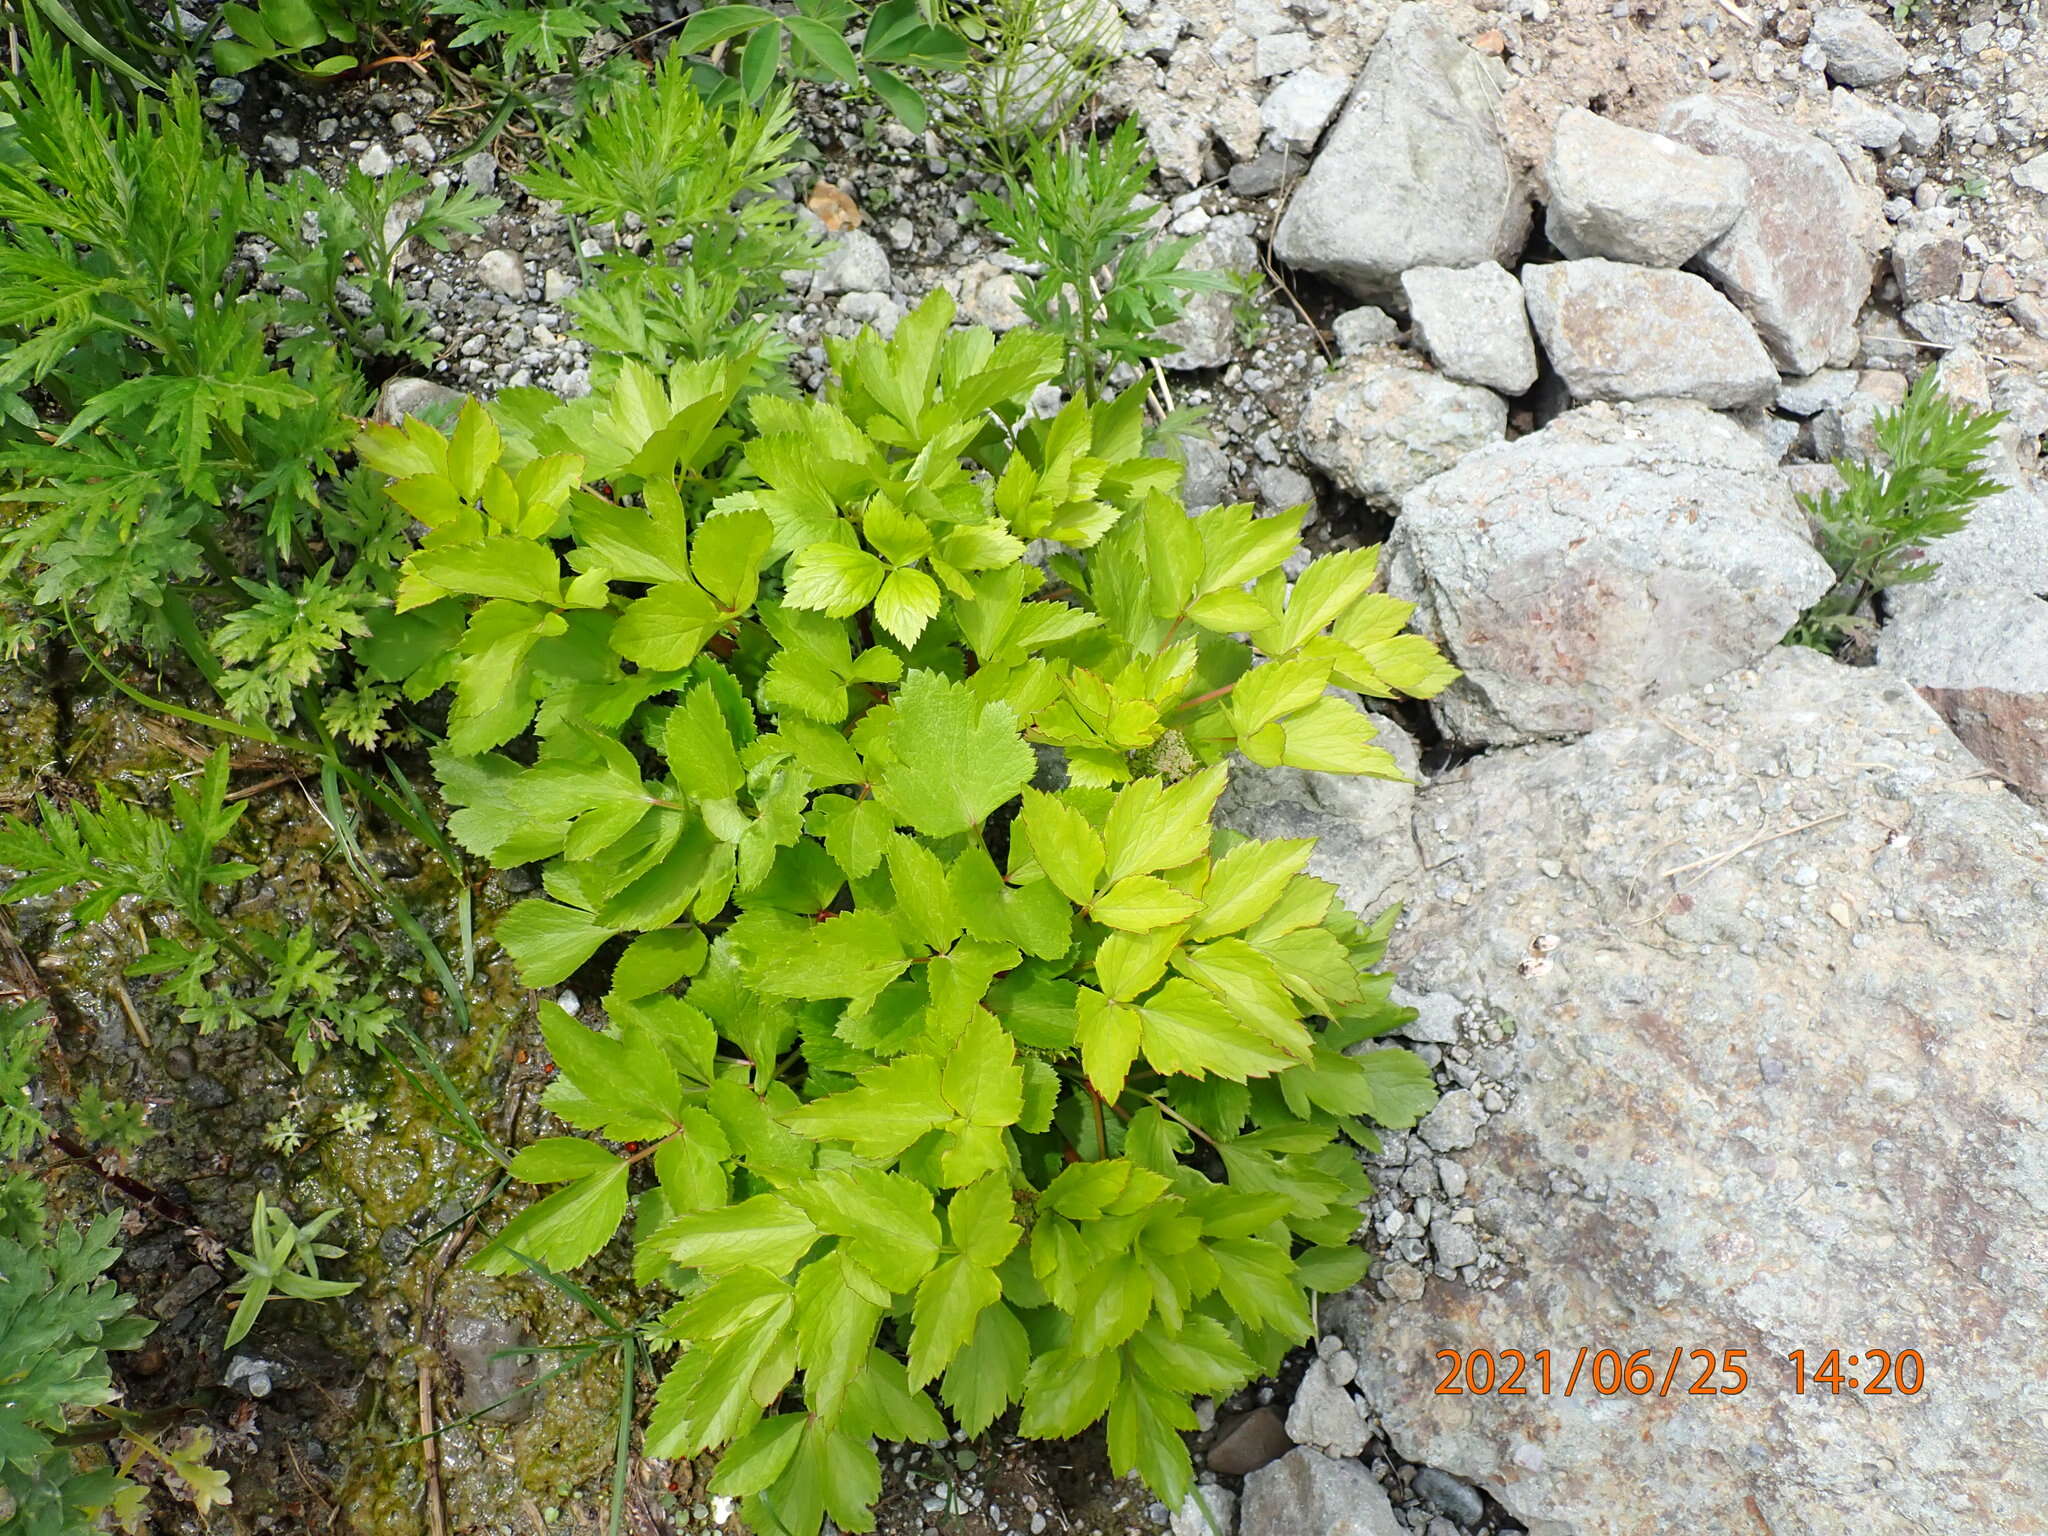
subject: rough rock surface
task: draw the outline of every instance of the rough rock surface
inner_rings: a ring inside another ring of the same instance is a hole
[[[1338,1457],[1356,1457],[1363,1451],[1367,1438],[1367,1424],[1356,1400],[1335,1377],[1328,1363],[1319,1358],[1308,1365],[1286,1419],[1287,1435],[1298,1445],[1311,1446]]]
[[[1293,197],[1276,233],[1275,253],[1290,266],[1327,275],[1368,300],[1392,296],[1402,271],[1421,265],[1461,266],[1511,258],[1527,229],[1528,207],[1498,130],[1493,87],[1482,59],[1458,40],[1432,5],[1417,2],[1397,10],[1364,69],[1354,93]]]
[[[1821,10],[1812,18],[1811,43],[1823,52],[1828,77],[1846,86],[1871,86],[1889,83],[1906,72],[1909,60],[1905,48],[1879,22],[1861,11],[1844,6]]]
[[[1902,588],[1889,595],[1890,615],[1878,639],[1878,663],[1911,682],[1944,718],[1966,746],[2005,781],[2036,797],[2048,797],[2048,599],[2015,589],[1950,587],[1934,590]]]
[[[1519,282],[1500,265],[1491,261],[1467,268],[1419,267],[1402,274],[1401,284],[1411,315],[1416,339],[1446,376],[1513,396],[1527,391],[1538,377],[1538,361]]]
[[[1264,768],[1233,758],[1228,783],[1216,810],[1217,823],[1258,839],[1318,837],[1306,872],[1338,885],[1340,899],[1355,911],[1373,914],[1393,901],[1406,899],[1420,873],[1407,829],[1417,790],[1413,783],[1316,773],[1286,767]],[[1420,753],[1412,737],[1393,719],[1375,715],[1376,743],[1390,752],[1403,772],[1420,780]]]
[[[1240,1536],[1382,1536],[1407,1536],[1385,1493],[1358,1461],[1334,1459],[1310,1448],[1300,1448],[1249,1475],[1244,1482]]]
[[[1391,502],[1415,485],[1456,464],[1465,454],[1504,438],[1507,418],[1506,402],[1489,390],[1449,380],[1390,350],[1350,358],[1316,384],[1304,407],[1299,431],[1302,454],[1348,492],[1374,501]]]
[[[1537,1536],[1769,1531],[1814,1536],[2038,1530],[2048,1495],[2048,1427],[2039,1408],[2048,1268],[2048,825],[1990,779],[1901,680],[1787,647],[1759,667],[1568,744],[1479,759],[1430,789],[1416,822],[1419,841],[1448,898],[1413,907],[1398,957],[1409,983],[1482,1001],[1515,1016],[1523,1092],[1464,1155],[1483,1222],[1520,1247],[1523,1269],[1483,1294],[1433,1280],[1412,1306],[1357,1298],[1349,1323],[1362,1389],[1401,1453],[1485,1486]],[[1747,1350],[1748,1390],[1712,1401],[1683,1394],[1701,1368],[1687,1355],[1668,1400],[1563,1392],[1579,1347],[1650,1351],[1660,1381],[1675,1349]],[[1879,1369],[1868,1351],[1919,1350],[1929,1385],[1917,1397],[1794,1392],[1787,1351],[1837,1349],[1862,1381]],[[1437,1349],[1551,1349],[1551,1393],[1436,1396]],[[1539,967],[1526,948],[1536,934],[1556,937]]]
[[[1661,124],[1667,134],[1705,153],[1733,156],[1747,166],[1751,182],[1748,206],[1727,232],[1700,252],[1696,264],[1749,314],[1781,367],[1805,375],[1827,364],[1844,365],[1855,358],[1857,315],[1870,287],[1871,267],[1862,242],[1871,207],[1832,147],[1755,99],[1724,95],[1685,97],[1666,110]]]
[[[1159,358],[1164,367],[1179,371],[1217,368],[1233,360],[1238,352],[1235,326],[1237,295],[1230,289],[1195,292],[1187,296],[1184,317],[1161,330],[1159,336],[1177,349]],[[1258,272],[1260,268],[1258,246],[1243,227],[1242,217],[1218,221],[1206,230],[1180,263],[1185,270],[1228,273]]]
[[[1703,279],[1690,273],[1595,258],[1524,267],[1522,277],[1528,310],[1545,351],[1574,397],[1583,400],[1693,399],[1718,408],[1733,408],[1772,400],[1781,383],[1772,359],[1743,314]]]
[[[1390,591],[1417,602],[1416,627],[1439,638],[1466,675],[1434,703],[1443,728],[1461,742],[1498,744],[1585,731],[1661,695],[1697,686],[1763,655],[1833,582],[1830,570],[1808,541],[1802,517],[1770,456],[1740,427],[1695,404],[1660,402],[1646,405],[1591,405],[1566,413],[1529,437],[1481,451],[1406,496],[1390,542]]]
[[[2048,506],[2009,447],[1996,445],[1983,467],[2005,489],[1972,509],[1969,523],[1960,531],[1934,541],[1925,548],[1929,559],[1937,563],[1937,571],[1925,590],[1979,587],[2003,588],[2036,594],[2048,593]]]
[[[1749,173],[1741,161],[1725,156],[1705,155],[1673,139],[1615,123],[1578,107],[1561,115],[1544,172],[1548,193],[1545,227],[1547,238],[1567,257],[1599,256],[1656,266],[1679,267],[1728,229],[1748,203]]]

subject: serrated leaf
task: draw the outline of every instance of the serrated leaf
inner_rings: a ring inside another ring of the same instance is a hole
[[[1031,1345],[1025,1330],[1010,1307],[999,1301],[979,1313],[972,1339],[946,1370],[940,1392],[962,1430],[971,1437],[979,1434],[1022,1395],[1031,1361]]]
[[[683,1216],[663,1230],[662,1238],[674,1263],[719,1274],[753,1266],[774,1275],[787,1274],[816,1242],[819,1229],[790,1200],[780,1194],[764,1193],[726,1208]]]
[[[614,1159],[615,1165],[577,1180],[514,1216],[472,1260],[472,1267],[485,1274],[514,1274],[526,1269],[521,1256],[557,1271],[570,1271],[581,1265],[608,1242],[626,1213],[628,1167],[622,1159]]]
[[[1095,920],[1110,927],[1127,931],[1144,932],[1183,922],[1201,909],[1202,901],[1150,874],[1125,877],[1095,899],[1088,910]]]
[[[606,1171],[622,1161],[617,1155],[594,1142],[575,1137],[551,1137],[530,1143],[515,1155],[507,1171],[515,1178],[532,1183],[559,1183]]]
[[[828,1422],[839,1413],[858,1369],[865,1363],[884,1309],[868,1297],[872,1282],[862,1283],[851,1269],[851,1261],[844,1249],[838,1249],[809,1265],[797,1279],[797,1354],[805,1372],[805,1399],[812,1413]]]
[[[1211,1074],[1234,1081],[1267,1075],[1295,1064],[1295,1059],[1237,1022],[1231,1012],[1209,991],[1187,980],[1174,977],[1141,1004],[1142,1050],[1147,1061],[1159,1071],[1198,1077]]]
[[[991,1268],[1003,1262],[1021,1239],[1023,1231],[1015,1219],[1016,1204],[1006,1180],[990,1175],[958,1191],[949,1202],[947,1217],[952,1244],[972,1263]]]
[[[832,617],[846,617],[859,611],[876,597],[889,570],[871,551],[829,540],[811,544],[791,558],[787,571],[784,602],[796,609],[821,611]]]
[[[498,922],[492,934],[519,966],[521,978],[530,987],[553,986],[569,978],[614,932],[596,921],[590,914],[547,901],[530,899],[517,903]]]
[[[1201,941],[1241,931],[1269,912],[1315,851],[1314,839],[1289,839],[1268,842],[1250,841],[1237,845],[1214,863],[1202,895],[1202,910],[1190,929],[1190,938]]]
[[[914,1141],[954,1118],[955,1113],[940,1090],[940,1063],[930,1056],[908,1056],[858,1075],[859,1087],[812,1101],[787,1116],[789,1125],[807,1138],[846,1140],[860,1157],[887,1160],[901,1155]]]
[[[913,1307],[909,1354],[909,1381],[917,1387],[939,1376],[971,1339],[982,1311],[1001,1298],[1001,1283],[991,1269],[976,1265],[961,1255],[939,1264],[919,1285]]]
[[[894,697],[886,733],[893,757],[881,773],[878,790],[903,822],[928,837],[946,837],[969,829],[1018,794],[1036,770],[1036,757],[1019,735],[1015,714],[1003,703],[982,701],[971,688],[932,672],[911,671]]]
[[[1024,792],[1018,818],[1036,861],[1062,893],[1076,905],[1086,905],[1092,897],[1104,860],[1102,840],[1086,817],[1057,797],[1028,787]]]
[[[889,573],[874,596],[873,609],[876,622],[906,647],[915,646],[927,625],[940,609],[941,595],[936,582],[922,571],[899,567]]]
[[[1208,848],[1213,808],[1225,785],[1227,770],[1221,763],[1170,787],[1158,779],[1140,779],[1119,790],[1104,827],[1105,879],[1113,883],[1133,875],[1175,868],[1201,856]]]
[[[942,1093],[956,1114],[970,1125],[995,1128],[1013,1126],[1021,1113],[1023,1084],[1013,1040],[994,1018],[984,1010],[976,1010],[952,1045],[943,1070]]]
[[[845,1252],[881,1284],[893,1291],[909,1291],[931,1267],[938,1254],[940,1231],[930,1190],[910,1178],[876,1169],[841,1169],[823,1173],[788,1190],[789,1196],[823,1232],[846,1239]]]
[[[1037,1354],[1026,1375],[1019,1433],[1032,1438],[1072,1438],[1100,1418],[1108,1408],[1120,1375],[1120,1357],[1112,1352],[1090,1356],[1066,1346]]]
[[[1097,1092],[1113,1104],[1121,1094],[1131,1065],[1138,1053],[1141,1036],[1141,1019],[1136,1009],[1124,1004],[1112,1002],[1097,992],[1084,988],[1079,995],[1077,1041],[1081,1049],[1084,1072]]]

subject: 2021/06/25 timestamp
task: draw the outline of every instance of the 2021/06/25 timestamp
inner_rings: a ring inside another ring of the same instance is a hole
[[[1750,1389],[1749,1350],[1674,1347],[1668,1352],[1644,1349],[1625,1354],[1621,1349],[1580,1346],[1563,1378],[1563,1396],[1577,1395],[1583,1385],[1592,1395],[1670,1396],[1735,1396]],[[1918,1350],[1866,1349],[1846,1355],[1838,1348],[1819,1355],[1801,1348],[1782,1357],[1791,1368],[1795,1394],[1917,1395],[1926,1384],[1926,1367]],[[1463,1352],[1445,1348],[1435,1355],[1447,1367],[1435,1390],[1438,1395],[1551,1395],[1556,1389],[1552,1350],[1482,1349]],[[1555,1364],[1561,1371],[1567,1357],[1558,1354]]]

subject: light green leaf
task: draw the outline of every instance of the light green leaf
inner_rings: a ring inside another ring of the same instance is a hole
[[[1096,878],[1103,866],[1104,852],[1101,838],[1084,815],[1054,795],[1026,787],[1018,819],[1037,862],[1062,893],[1075,905],[1085,905],[1094,894]]]
[[[868,1357],[884,1309],[868,1297],[873,1283],[859,1279],[844,1248],[835,1250],[807,1267],[797,1279],[797,1354],[805,1373],[805,1400],[811,1412],[826,1423],[835,1418],[843,1406],[852,1381]]]
[[[947,950],[964,928],[951,895],[945,867],[935,854],[914,839],[898,836],[888,847],[887,855],[891,884],[897,900],[897,914],[911,939],[936,953]]]
[[[1016,1203],[1007,1181],[992,1175],[967,1186],[952,1197],[948,1207],[948,1224],[953,1244],[971,1263],[991,1268],[1003,1262],[1023,1236],[1016,1219]]]
[[[471,1266],[484,1274],[508,1274],[524,1272],[521,1256],[563,1273],[577,1268],[607,1243],[625,1215],[629,1169],[623,1159],[613,1159],[615,1165],[577,1180],[514,1216],[476,1256]]]
[[[888,574],[874,598],[874,614],[877,623],[906,647],[914,646],[940,608],[941,594],[935,581],[921,571],[899,567]]]
[[[710,1485],[712,1492],[741,1497],[758,1492],[775,1482],[795,1456],[808,1415],[801,1412],[767,1417],[731,1444],[721,1459]]]
[[[701,684],[691,689],[680,704],[670,711],[664,733],[664,750],[681,789],[695,799],[709,800],[735,796],[747,779],[725,716],[710,685]]]
[[[789,1200],[780,1194],[764,1193],[727,1208],[682,1216],[661,1233],[674,1262],[718,1274],[755,1266],[773,1275],[785,1275],[810,1250],[819,1235],[815,1224]]]
[[[515,1155],[508,1170],[512,1177],[533,1183],[559,1183],[606,1171],[622,1161],[617,1155],[594,1142],[575,1137],[550,1137],[529,1144]]]
[[[959,1117],[972,1125],[999,1128],[1015,1124],[1022,1111],[1023,1080],[1012,1039],[987,1010],[975,1010],[947,1056],[942,1081],[944,1097]]]
[[[1087,1356],[1068,1346],[1037,1354],[1027,1371],[1019,1433],[1032,1438],[1072,1438],[1100,1418],[1108,1407],[1120,1374],[1120,1356],[1114,1353]]]
[[[560,984],[588,960],[613,932],[587,913],[539,899],[527,899],[516,904],[500,918],[492,934],[518,965],[522,981],[531,988]]]
[[[789,1125],[807,1138],[846,1140],[859,1157],[884,1160],[893,1159],[928,1132],[954,1119],[954,1112],[941,1092],[939,1062],[930,1056],[904,1056],[884,1066],[858,1074],[859,1087],[812,1101],[787,1116]]]
[[[846,1239],[846,1252],[882,1285],[895,1292],[909,1291],[927,1273],[939,1253],[940,1229],[930,1190],[910,1178],[877,1169],[840,1169],[823,1173],[789,1188],[788,1195],[823,1232]]]
[[[918,1387],[940,1375],[972,1337],[981,1312],[1000,1298],[1002,1285],[993,1270],[975,1265],[962,1255],[939,1264],[919,1285],[913,1307],[909,1354],[909,1381]]]
[[[1228,770],[1221,763],[1169,787],[1156,778],[1140,779],[1120,789],[1105,825],[1106,880],[1114,882],[1132,875],[1179,867],[1201,856],[1208,849],[1213,808],[1225,784]]]
[[[1092,1086],[1109,1102],[1114,1103],[1121,1094],[1131,1065],[1137,1055],[1141,1036],[1141,1019],[1136,1009],[1124,1004],[1112,1002],[1100,993],[1085,988],[1079,993],[1077,1040],[1081,1050],[1084,1070]]]
[[[1194,1076],[1213,1075],[1236,1081],[1277,1072],[1295,1064],[1295,1059],[1238,1023],[1232,1014],[1211,992],[1184,979],[1173,978],[1141,1005],[1142,1049],[1147,1061],[1159,1071]]]
[[[1003,703],[984,703],[966,683],[954,683],[934,672],[912,671],[894,696],[886,735],[894,757],[883,771],[878,790],[903,822],[928,837],[946,837],[974,826],[1021,791],[1036,770],[1036,756],[1020,737],[1014,713]]]
[[[864,549],[832,541],[820,541],[798,552],[789,562],[784,601],[792,608],[822,611],[833,617],[847,617],[867,605],[882,587],[888,569],[875,555]]]
[[[675,581],[653,586],[645,595],[630,603],[611,629],[610,642],[613,651],[640,666],[663,671],[678,670],[688,665],[725,618],[711,598],[692,582]]]
[[[1201,913],[1189,932],[1198,942],[1237,932],[1261,918],[1278,902],[1289,881],[1304,868],[1315,848],[1315,839],[1292,839],[1267,842],[1250,841],[1237,845],[1214,864],[1204,890]]]
[[[946,1371],[940,1392],[962,1430],[970,1436],[978,1435],[1022,1395],[1031,1358],[1030,1341],[1014,1312],[1000,1301],[980,1312],[972,1339]]]
[[[1146,932],[1184,921],[1202,908],[1200,900],[1152,875],[1127,876],[1094,900],[1089,913],[1096,921],[1121,930]]]

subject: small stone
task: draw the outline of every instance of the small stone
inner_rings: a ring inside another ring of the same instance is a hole
[[[1907,52],[1893,35],[1867,14],[1844,6],[1821,11],[1814,17],[1811,38],[1825,52],[1827,75],[1838,83],[1851,86],[1869,86],[1887,84],[1905,73],[1908,63]]]
[[[1250,160],[1239,162],[1230,169],[1228,184],[1233,194],[1248,198],[1265,196],[1281,187],[1290,157],[1276,149],[1263,149]],[[1293,162],[1298,168],[1303,162],[1297,159]]]
[[[1286,1454],[1292,1446],[1279,1414],[1270,1407],[1261,1406],[1240,1417],[1221,1433],[1207,1453],[1206,1462],[1211,1471],[1224,1476],[1245,1476]]]
[[[1897,116],[1866,101],[1845,87],[1836,87],[1831,96],[1832,114],[1842,130],[1859,146],[1880,154],[1888,154],[1898,148],[1903,139],[1905,126]]]
[[[1593,258],[1523,268],[1522,278],[1529,314],[1545,351],[1575,398],[1582,400],[1692,399],[1717,408],[1732,408],[1771,399],[1780,384],[1776,366],[1748,320],[1706,280],[1691,273]]]
[[[2013,182],[2025,190],[2048,196],[2048,152],[2036,156],[2014,167],[2010,174]]]
[[[388,150],[378,143],[371,143],[359,157],[356,165],[365,175],[379,179],[390,172],[395,162]]]
[[[1315,51],[1314,41],[1304,32],[1286,31],[1265,35],[1256,40],[1254,57],[1256,74],[1261,79],[1294,73],[1308,65]]]
[[[1529,390],[1538,376],[1538,363],[1521,286],[1514,276],[1494,262],[1467,268],[1417,267],[1403,274],[1401,284],[1411,312],[1415,337],[1446,377],[1514,396]]]
[[[218,76],[209,82],[207,94],[209,101],[224,106],[232,106],[239,103],[247,89],[241,80],[227,76]]]
[[[1891,263],[1903,302],[1909,305],[1925,301],[1955,298],[1968,258],[1962,241],[1953,234],[1939,229],[1902,229],[1894,239]]]
[[[1347,360],[1317,384],[1304,407],[1299,430],[1301,452],[1345,490],[1364,499],[1388,502],[1453,465],[1471,451],[1504,438],[1508,416],[1505,402],[1490,390],[1453,381],[1402,360],[1366,356]]]
[[[1454,1271],[1477,1261],[1480,1250],[1469,1228],[1441,1216],[1429,1223],[1428,1232],[1430,1243],[1440,1269]]]
[[[495,157],[489,150],[479,150],[466,157],[459,163],[458,174],[463,183],[472,190],[480,194],[489,194],[495,190],[498,169]]]
[[[1811,417],[1830,407],[1842,405],[1855,391],[1858,376],[1853,370],[1829,369],[1803,377],[1784,379],[1774,402],[1778,410],[1800,417]]]
[[[1485,1505],[1478,1492],[1465,1482],[1437,1468],[1426,1466],[1418,1469],[1411,1486],[1416,1494],[1438,1512],[1464,1527],[1476,1528],[1485,1516]]]
[[[1316,511],[1316,498],[1314,485],[1306,475],[1288,465],[1262,467],[1253,477],[1262,509],[1270,513],[1283,513],[1299,506],[1307,506],[1308,512],[1305,521],[1313,522]]]
[[[1372,306],[1359,306],[1339,314],[1332,323],[1331,331],[1340,355],[1349,357],[1374,346],[1395,341],[1401,332],[1398,323],[1382,309]]]
[[[1894,102],[1884,103],[1884,108],[1898,118],[1902,126],[1901,146],[1906,152],[1917,155],[1924,155],[1932,151],[1940,141],[1943,120],[1936,114]]]
[[[484,253],[476,262],[476,276],[483,286],[508,298],[523,298],[525,293],[525,276],[522,262],[516,254],[504,249],[494,249]]]
[[[1463,1195],[1467,1186],[1468,1174],[1462,1164],[1452,1158],[1438,1158],[1435,1167],[1439,1182],[1446,1196],[1454,1201]]]
[[[1301,1448],[1251,1474],[1246,1480],[1241,1505],[1241,1536],[1408,1536],[1382,1487],[1358,1460],[1332,1458],[1313,1449]]]
[[[1356,1400],[1333,1377],[1327,1361],[1319,1359],[1309,1364],[1285,1421],[1286,1434],[1297,1444],[1314,1446],[1336,1456],[1355,1457],[1363,1451],[1367,1436],[1367,1424]]]
[[[1468,1090],[1460,1088],[1445,1094],[1417,1126],[1417,1133],[1432,1150],[1442,1152],[1462,1149],[1472,1146],[1485,1117],[1477,1096]]]
[[[403,377],[390,380],[383,386],[373,412],[373,419],[386,425],[396,426],[409,416],[418,416],[431,421],[451,423],[471,395],[427,379]]]
[[[1728,156],[1704,154],[1669,137],[1623,126],[1575,107],[1560,115],[1545,173],[1549,194],[1545,229],[1552,243],[1569,258],[1598,256],[1656,266],[1679,267],[1733,224],[1747,205],[1751,177],[1742,162]]]
[[[1413,1265],[1398,1261],[1386,1261],[1377,1266],[1373,1273],[1383,1288],[1396,1299],[1405,1302],[1415,1302],[1424,1295],[1425,1283],[1422,1274]]]
[[[543,273],[543,296],[546,303],[559,304],[579,290],[581,280],[576,276],[550,267]]]
[[[2017,296],[2018,291],[2009,269],[2002,264],[1995,263],[1985,268],[1979,283],[1978,300],[1983,303],[1996,305],[2008,303]]]
[[[1275,147],[1293,150],[1305,155],[1312,150],[1351,88],[1348,81],[1312,68],[1298,70],[1274,88],[1260,105],[1260,121]]]
[[[1229,1489],[1210,1483],[1194,1486],[1171,1516],[1170,1524],[1174,1536],[1231,1536],[1235,1528],[1238,1496]]]
[[[288,166],[296,164],[300,158],[301,148],[298,139],[288,135],[272,133],[264,135],[263,143],[266,153],[280,164]]]
[[[829,295],[857,292],[886,292],[891,286],[891,267],[886,251],[874,236],[862,230],[850,230],[829,240],[815,271],[818,292]]]

